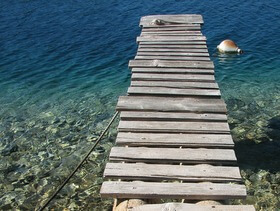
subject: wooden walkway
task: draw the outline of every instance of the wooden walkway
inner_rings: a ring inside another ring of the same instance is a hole
[[[246,198],[246,190],[241,178],[239,169],[236,165],[237,160],[233,149],[234,145],[227,120],[227,112],[225,103],[222,99],[218,85],[215,81],[213,63],[210,59],[206,43],[206,37],[201,34],[202,15],[159,15],[155,16],[146,16],[141,18],[142,33],[137,39],[139,46],[135,60],[129,61],[129,66],[132,70],[131,85],[128,89],[128,96],[120,96],[116,109],[121,112],[116,146],[112,148],[110,155],[110,162],[107,163],[103,177],[110,180],[103,183],[101,190],[101,197],[133,199],[156,199],[215,200],[242,199]],[[192,210],[254,210],[253,206],[231,206],[227,205],[205,206],[190,204],[174,204],[144,205],[134,210],[168,210]]]

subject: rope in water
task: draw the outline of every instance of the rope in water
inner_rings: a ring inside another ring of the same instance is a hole
[[[60,191],[68,182],[71,178],[77,171],[82,165],[92,152],[101,140],[114,121],[118,115],[120,113],[117,111],[112,118],[107,126],[99,137],[95,143],[88,152],[85,156],[76,167],[69,175],[64,181],[58,188],[54,193],[47,201],[44,205],[38,208],[38,211],[43,211],[48,205],[56,196]]]

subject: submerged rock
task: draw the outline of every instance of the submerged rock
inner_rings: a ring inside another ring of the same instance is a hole
[[[17,152],[19,148],[17,144],[15,143],[11,143],[7,145],[1,153],[2,156],[7,156],[11,155],[11,153]]]

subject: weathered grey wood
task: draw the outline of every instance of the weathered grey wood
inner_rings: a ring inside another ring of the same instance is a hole
[[[214,77],[214,65],[210,60],[206,42],[206,37],[202,36],[200,23],[204,23],[201,16],[193,15],[166,15],[162,16],[147,16],[142,18],[140,23],[143,27],[141,35],[137,39],[139,46],[135,60],[130,61],[129,65],[132,69],[132,77],[131,86],[128,90],[129,96],[119,98],[117,109],[121,113],[116,144],[122,147],[113,147],[109,158],[114,162],[127,162],[125,163],[108,163],[104,173],[104,178],[113,179],[131,180],[134,182],[104,182],[101,191],[102,197],[125,198],[169,198],[195,200],[224,200],[242,198],[246,198],[246,190],[244,185],[228,184],[232,182],[242,182],[238,167],[233,167],[236,163],[236,157],[233,149],[234,145],[227,120],[225,103],[220,98],[220,92]],[[233,210],[238,209],[243,210],[254,210],[254,207],[212,206],[181,204],[150,205],[138,207],[138,211],[151,210],[196,210],[200,211],[211,210]],[[156,25],[154,19],[160,19],[164,25]],[[182,183],[170,183],[171,179],[185,181]],[[137,182],[132,180],[143,180],[148,182]],[[196,183],[209,181],[214,183]],[[147,181],[162,181],[157,183]],[[170,180],[163,184],[163,180]]]
[[[201,122],[209,121],[213,121],[217,122],[219,121],[226,122],[228,117],[224,114],[201,113],[186,113],[166,112],[149,112],[129,111],[122,111],[120,115],[121,120],[135,120],[140,121],[138,120],[151,121],[203,121]]]
[[[212,61],[173,61],[155,60],[130,60],[129,63],[129,67],[133,68],[134,67],[157,67],[176,68],[192,68],[192,69],[196,68],[201,69],[214,69],[214,66]]]
[[[147,45],[206,45],[206,41],[200,40],[202,41],[194,41],[191,40],[187,41],[145,41],[137,43],[140,45],[144,45],[142,44]]]
[[[152,163],[162,163],[166,164],[171,163],[196,164],[200,164],[205,163],[218,165],[221,164],[236,164],[236,157],[233,149],[198,149],[188,148],[184,149],[172,148],[157,148],[135,147],[112,147],[110,155],[110,160],[115,161],[139,162]]]
[[[183,56],[196,57],[194,56],[201,57],[209,57],[209,53],[202,53],[198,52],[200,53],[194,52],[170,52],[172,51],[168,52],[156,52],[154,51],[150,52],[144,51],[146,52],[140,51],[138,52],[137,53],[138,56],[144,55],[145,56],[151,55],[158,56]]]
[[[157,56],[149,55],[147,56],[135,56],[135,59],[138,60],[153,60],[157,59],[164,60],[168,60],[185,61],[210,61],[210,58],[208,57],[197,57],[193,56],[195,57],[185,56]]]
[[[139,47],[139,49],[148,48],[159,48],[176,49],[207,49],[207,48],[206,44],[190,44],[192,43],[186,44],[160,44],[162,45],[156,44],[143,43],[138,45]]]
[[[190,48],[180,49],[164,48],[143,48],[139,47],[138,49],[138,53],[151,52],[167,52],[165,53],[171,52],[175,52],[179,53],[177,52],[188,53],[208,53],[208,49],[206,48],[197,48],[199,49],[193,48],[194,49]]]
[[[140,36],[152,35],[169,36],[178,36],[182,35],[187,36],[199,35],[202,36],[202,33],[199,31],[143,31],[145,32],[141,32]]]
[[[218,182],[240,182],[242,181],[239,169],[238,167],[225,167],[221,166],[201,165],[190,166],[174,165],[151,164],[137,163],[107,163],[104,173],[105,178],[117,179],[138,180],[147,180],[151,181],[166,180],[179,180],[191,182],[201,182],[205,181]]]
[[[134,81],[178,81],[201,82],[215,82],[215,80],[214,75],[198,74],[174,74],[156,73],[133,73],[131,77],[131,80]]]
[[[230,132],[229,126],[228,123],[220,122],[192,122],[158,121],[127,121],[121,120],[118,127],[118,131],[123,132],[150,132],[155,133],[153,132],[176,133],[188,133],[209,134],[229,134]]]
[[[190,89],[188,88],[206,89],[218,89],[218,84],[216,83],[198,82],[178,82],[160,81],[131,81],[131,87],[160,87],[173,88]]]
[[[165,73],[182,74],[190,73],[193,74],[214,74],[214,70],[212,69],[201,69],[179,68],[149,68],[145,67],[147,68],[132,68],[131,71],[133,73]]]
[[[142,27],[142,31],[155,31],[159,30],[174,31],[189,31],[193,30],[197,31],[201,31],[201,25],[199,24],[170,24],[166,25],[167,24],[163,25],[148,25],[144,27]]]
[[[154,25],[158,26],[152,22],[156,19],[164,21],[166,23],[163,25],[176,24],[203,24],[203,19],[201,15],[150,15],[148,16],[141,17],[140,24],[140,26],[144,26],[144,27],[148,26],[150,27]]]
[[[147,29],[165,28],[174,27],[197,27],[201,28],[201,24],[195,23],[185,23],[177,24],[173,23],[175,24],[170,23],[170,24],[157,25],[153,25],[142,27],[142,30]]]
[[[117,136],[116,143],[117,145],[126,146],[150,146],[173,147],[177,147],[181,146],[186,147],[194,147],[221,148],[234,148],[234,143],[230,134],[181,134],[159,133],[133,133],[119,132]]]
[[[220,97],[221,95],[220,91],[217,89],[200,89],[190,88],[186,89],[178,88],[155,87],[129,87],[128,90],[128,94],[131,95],[152,95],[171,96],[185,96],[212,97]]]
[[[146,198],[150,199],[155,198],[170,198],[196,200],[213,200],[236,199],[245,199],[246,195],[246,189],[244,185],[234,184],[228,184],[206,183],[167,183],[145,182],[136,181],[134,182],[104,182],[101,188],[100,192],[102,197],[123,198]]]
[[[117,110],[120,111],[163,111],[170,112],[168,111],[184,112],[195,112],[199,113],[203,112],[218,113],[227,113],[226,106],[223,100],[219,99],[214,99],[194,98],[190,98],[184,97],[186,98],[163,97],[165,98],[159,97],[144,97],[120,96],[117,106]]]
[[[150,35],[145,35],[147,36],[143,36],[137,37],[137,42],[162,42],[166,41],[168,42],[187,41],[206,41],[206,38],[207,37],[198,35],[194,36],[182,36],[184,35],[178,36],[172,36]]]
[[[151,204],[141,205],[134,208],[130,211],[149,211],[153,210],[160,211],[208,211],[255,211],[255,209],[253,205],[200,205],[196,204],[178,203],[166,203],[164,204]]]

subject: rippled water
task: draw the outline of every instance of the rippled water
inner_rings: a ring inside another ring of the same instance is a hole
[[[280,87],[279,83],[280,75],[280,31],[279,27],[280,13],[280,1],[181,1],[100,1],[96,0],[70,1],[21,0],[21,1],[0,1],[0,172],[0,209],[7,210],[14,208],[25,210],[37,208],[55,189],[75,166],[87,150],[91,146],[113,115],[118,96],[125,94],[130,82],[130,73],[127,67],[128,60],[133,58],[137,47],[135,40],[140,31],[138,27],[140,17],[149,14],[168,14],[193,13],[202,14],[205,22],[203,33],[207,36],[209,49],[216,68],[216,77],[228,106],[230,124],[236,145],[236,151],[249,196],[245,202],[231,201],[235,204],[242,203],[254,204],[258,210],[280,210],[280,204]],[[71,210],[110,210],[111,200],[100,200],[99,192],[105,160],[114,141],[116,124],[88,161],[53,202],[49,208],[61,209],[65,207]],[[220,41],[227,38],[235,40],[245,53],[241,55],[220,55],[215,50]]]

